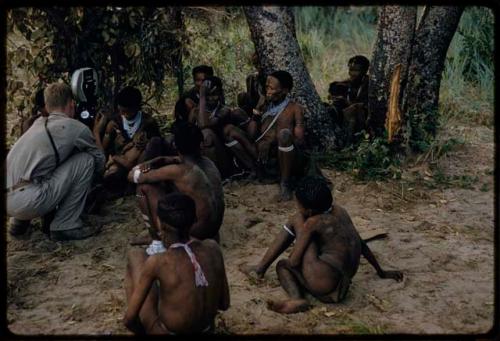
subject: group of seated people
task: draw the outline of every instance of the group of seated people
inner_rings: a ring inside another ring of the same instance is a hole
[[[154,334],[201,333],[213,331],[216,312],[230,307],[230,295],[219,238],[225,207],[222,180],[239,168],[247,170],[250,177],[268,178],[273,157],[280,181],[280,200],[293,199],[292,177],[297,177],[294,188],[297,211],[282,228],[258,265],[246,264],[239,269],[249,276],[261,279],[270,265],[295,241],[290,257],[279,261],[276,267],[279,280],[289,297],[282,301],[269,301],[268,308],[281,313],[292,313],[309,309],[303,293],[308,292],[324,302],[338,302],[344,299],[362,254],[373,265],[380,277],[403,280],[400,271],[384,271],[354,227],[348,213],[334,202],[327,182],[320,176],[303,176],[304,109],[289,97],[294,82],[289,72],[278,70],[266,77],[265,91],[255,102],[251,90],[238,96],[240,107],[226,107],[221,79],[213,75],[212,67],[200,66],[193,69],[194,87],[180,97],[175,106],[175,119],[169,135],[162,136],[153,117],[141,109],[142,96],[138,89],[128,86],[122,89],[116,98],[117,114],[99,113],[92,130],[75,119],[75,103],[69,85],[54,82],[44,89],[41,107],[8,153],[6,163],[7,214],[11,217],[10,234],[15,237],[26,233],[33,218],[42,217],[44,231],[54,240],[61,241],[87,238],[99,232],[100,226],[89,213],[100,195],[96,188],[107,191],[135,192],[146,230],[130,242],[134,247],[129,251],[125,283],[127,306],[124,323],[132,332]],[[258,79],[246,79],[253,88]]]
[[[327,105],[328,110],[337,128],[335,131],[337,138],[339,147],[347,147],[357,141],[358,139],[356,134],[364,130],[370,130],[370,124],[368,116],[368,92],[369,78],[367,74],[369,67],[369,60],[365,57],[361,55],[357,55],[349,59],[348,64],[348,68],[349,78],[341,81],[334,81],[329,84],[328,97],[330,101]]]

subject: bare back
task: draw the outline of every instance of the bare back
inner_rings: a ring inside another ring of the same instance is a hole
[[[351,278],[356,274],[359,264],[361,253],[361,239],[352,222],[346,210],[338,205],[334,205],[331,214],[324,214],[318,217],[316,224],[314,237],[318,247],[319,258],[325,262],[342,271]]]
[[[219,171],[215,165],[209,158],[203,156],[197,160],[196,159],[196,164],[204,171],[211,185],[213,194],[215,195],[215,214],[217,218],[219,228],[222,223],[223,218],[225,209],[224,194],[222,185],[221,176]]]
[[[217,196],[213,190],[211,182],[206,173],[195,163],[189,160],[184,160],[184,163],[177,165],[173,165],[181,168],[180,177],[173,179],[173,183],[180,192],[189,196],[195,201],[197,221],[191,228],[190,233],[193,236],[200,239],[210,238],[216,235],[220,227],[217,223],[220,214],[217,209],[219,205]]]
[[[187,253],[182,247],[176,248],[170,248],[164,253],[157,256],[155,271],[160,283],[159,298],[159,308],[158,313],[161,320],[168,330],[176,333],[201,331],[212,324],[218,309],[227,309],[229,294],[222,254],[216,242],[209,240],[191,242],[189,246],[193,252],[208,282],[208,286],[196,287],[193,266]]]

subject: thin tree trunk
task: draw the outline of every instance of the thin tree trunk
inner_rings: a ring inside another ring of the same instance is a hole
[[[403,102],[403,109],[406,114],[408,142],[413,149],[420,149],[417,141],[425,141],[435,136],[438,119],[438,110],[439,90],[447,52],[463,11],[463,7],[449,6],[427,6],[424,10],[415,38],[408,78],[408,83]]]
[[[171,65],[174,75],[176,76],[179,96],[183,94],[184,90],[183,59],[182,60],[184,41],[184,35],[185,29],[183,17],[182,8],[180,7],[171,7],[172,14],[171,15],[174,28],[177,32],[177,37],[182,37],[177,40],[176,51],[172,54],[171,61]]]
[[[374,130],[375,135],[379,136],[383,133],[387,110],[390,82],[396,64],[402,64],[400,90],[403,95],[407,78],[408,66],[410,62],[413,40],[415,31],[417,8],[414,6],[383,6],[379,13],[378,33],[370,68],[369,99],[369,119],[368,124]]]
[[[321,148],[335,147],[335,137],[333,133],[333,123],[331,119],[326,113],[326,109],[322,103],[308,72],[297,40],[295,36],[295,29],[292,25],[293,11],[289,8],[270,6],[250,6],[243,9],[245,13],[260,64],[265,74],[278,70],[284,70],[290,72],[294,80],[294,87],[291,94],[296,101],[305,107],[306,129],[306,138],[310,145]]]

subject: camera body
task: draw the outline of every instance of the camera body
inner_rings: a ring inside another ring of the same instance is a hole
[[[71,88],[77,102],[76,114],[74,117],[92,129],[94,124],[96,114],[98,81],[96,69],[86,67],[85,68],[81,68],[74,71],[71,77]]]

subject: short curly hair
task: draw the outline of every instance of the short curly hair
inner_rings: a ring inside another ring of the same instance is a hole
[[[142,101],[142,97],[141,93],[137,88],[130,86],[125,86],[118,94],[116,100],[117,104],[125,108],[134,109],[138,110],[140,108]]]
[[[306,209],[311,209],[316,212],[323,212],[329,209],[333,202],[333,197],[327,183],[323,178],[316,176],[305,176],[297,185],[295,191],[295,195],[299,203]]]
[[[161,222],[169,225],[175,228],[185,234],[189,233],[189,228],[193,225],[196,220],[196,204],[192,198],[182,193],[176,192],[167,195],[158,202],[157,214]]]

